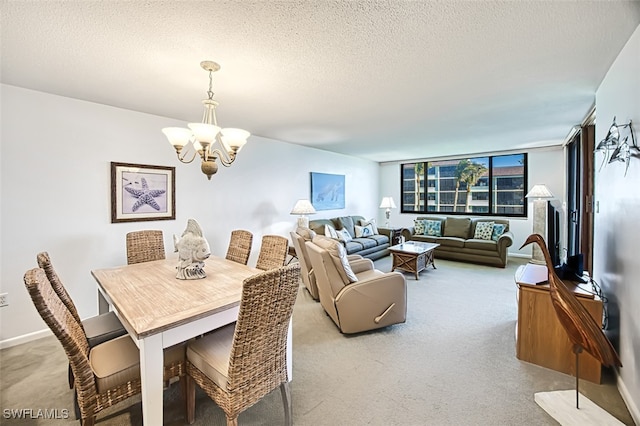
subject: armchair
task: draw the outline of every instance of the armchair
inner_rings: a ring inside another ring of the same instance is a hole
[[[350,334],[380,328],[406,321],[406,281],[402,274],[395,272],[384,273],[374,268],[373,262],[369,259],[360,259],[348,261],[344,249],[340,243],[323,236],[316,236],[313,240],[305,243],[315,275],[319,297],[322,306],[343,334]]]
[[[311,241],[316,236],[315,232],[308,228],[298,227],[295,232],[293,231],[290,232],[292,242],[296,252],[297,258],[301,268],[301,277],[303,282],[313,299],[317,301],[319,298],[315,275],[312,266],[305,243],[307,241]],[[350,262],[354,260],[363,259],[363,257],[359,255],[348,255],[347,258]]]

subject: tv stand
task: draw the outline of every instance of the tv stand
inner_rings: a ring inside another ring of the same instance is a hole
[[[518,320],[516,326],[516,357],[521,360],[575,376],[575,356],[572,350],[573,346],[559,320],[551,302],[547,266],[530,263],[519,267],[515,275],[515,281],[518,288]],[[563,281],[585,307],[598,325],[602,326],[602,316],[603,310],[602,301],[591,293],[573,282]],[[601,380],[601,363],[586,352],[580,354],[580,378],[599,384]]]

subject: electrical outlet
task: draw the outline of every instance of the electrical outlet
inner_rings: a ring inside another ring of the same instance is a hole
[[[8,306],[8,293],[1,293],[0,296],[0,307]]]

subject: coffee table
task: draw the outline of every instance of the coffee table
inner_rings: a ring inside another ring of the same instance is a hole
[[[427,243],[411,241],[396,245],[389,248],[393,258],[393,262],[392,271],[398,269],[415,274],[417,281],[419,278],[419,273],[430,265],[435,269],[434,256],[434,249],[440,245],[436,243]]]

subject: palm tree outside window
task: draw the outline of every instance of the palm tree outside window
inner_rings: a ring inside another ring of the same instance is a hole
[[[428,161],[401,164],[402,184],[401,213],[419,213],[475,215],[518,217],[526,217],[527,202],[525,198],[527,157],[526,153],[518,154]]]

